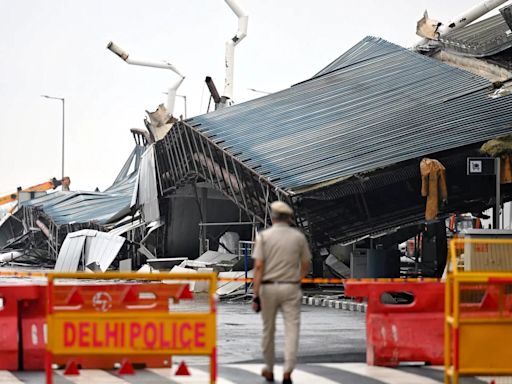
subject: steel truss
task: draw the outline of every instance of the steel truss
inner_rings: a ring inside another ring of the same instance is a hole
[[[269,223],[270,217],[270,203],[277,200],[284,201],[294,207],[294,203],[291,194],[277,187],[269,180],[244,164],[239,158],[222,148],[205,134],[196,130],[185,122],[181,121],[176,123],[164,138],[156,143],[156,152],[157,172],[162,195],[172,194],[175,190],[187,184],[205,181],[211,184],[250,216],[263,224]]]

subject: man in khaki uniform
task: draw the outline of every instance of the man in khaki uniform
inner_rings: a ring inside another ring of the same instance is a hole
[[[291,384],[291,374],[295,366],[298,346],[300,322],[300,311],[302,295],[300,281],[309,271],[311,255],[307,241],[303,233],[294,228],[290,227],[293,212],[292,208],[283,202],[278,201],[271,204],[272,227],[261,232],[257,239],[253,255],[255,260],[254,279],[254,292],[253,309],[257,311],[261,309],[263,324],[263,335],[262,346],[264,359],[266,366],[262,372],[267,381],[274,381],[273,370],[275,359],[275,350],[274,341],[276,314],[280,310],[284,319],[285,335],[284,371],[283,384]]]

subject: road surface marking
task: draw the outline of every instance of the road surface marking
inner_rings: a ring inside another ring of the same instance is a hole
[[[174,375],[175,370],[176,372],[177,367],[169,368],[155,368],[145,369],[146,371],[150,371],[164,378],[168,379],[172,383],[185,383],[189,384],[196,383],[205,383],[209,382],[210,375],[209,371],[206,371],[189,366],[188,365],[188,369],[191,375],[189,376],[178,376]],[[219,377],[217,379],[217,384],[237,384],[233,382]]]
[[[24,383],[21,381],[8,371],[0,371],[0,383],[7,383],[9,384]]]
[[[80,375],[64,375],[63,370],[53,371],[67,380],[74,383],[79,384],[126,384],[126,381],[116,376],[109,373],[108,371],[96,369],[85,369],[80,371]]]
[[[292,379],[294,383],[299,384],[310,384],[314,383],[329,384],[344,384],[340,382],[335,382],[317,375],[306,372],[302,370],[296,368],[292,374]],[[242,369],[259,375],[264,367],[263,365],[253,364],[234,364],[225,366],[232,366],[230,367]],[[282,366],[274,366],[274,376],[276,380],[280,381],[283,376],[283,371]]]
[[[439,382],[431,379],[410,373],[404,372],[397,369],[373,366],[369,366],[365,363],[326,363],[317,365],[343,370],[351,372],[362,376],[371,377],[386,384],[409,384],[413,383],[430,384],[439,384]]]

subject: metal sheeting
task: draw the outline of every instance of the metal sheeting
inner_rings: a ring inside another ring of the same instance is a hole
[[[458,55],[477,57],[484,57],[496,54],[512,47],[512,33],[510,33],[510,28],[501,14],[499,14],[488,18],[452,32],[442,38],[441,41],[444,49],[456,52]]]
[[[73,272],[77,271],[82,255],[84,255],[83,261],[85,266],[95,263],[98,264],[102,272],[105,272],[117,255],[125,241],[123,237],[93,230],[82,230],[68,234],[60,250],[55,267],[55,271],[60,272]]]
[[[381,56],[390,54],[402,50],[403,48],[395,45],[396,49],[392,49],[387,41],[380,39],[377,40],[371,37],[367,37],[348,50],[319,72],[313,76],[313,78],[324,75],[330,72],[364,61],[377,59]]]
[[[55,271],[60,272],[76,272],[78,269],[86,238],[85,236],[78,236],[73,237],[68,235],[62,245],[57,259],[55,267]]]
[[[297,192],[304,188],[328,181],[341,179],[421,156],[487,140],[511,132],[511,119],[512,96],[492,99],[488,96],[490,83],[484,79],[374,37],[366,37],[352,51],[363,51],[354,63],[304,82],[281,92],[190,119],[188,123],[215,142],[222,148],[241,159],[247,167],[254,169],[277,186],[286,190]]]
[[[74,223],[72,222],[84,223],[92,221],[102,224],[111,222],[118,213],[126,210],[129,206],[131,195],[112,195],[107,193],[91,192],[80,192],[76,191],[70,192],[63,192],[59,191],[48,195],[43,198],[30,201],[28,205],[41,207],[45,213],[49,215],[58,225]]]
[[[119,252],[125,241],[125,238],[107,233],[90,230],[83,231],[79,231],[77,234],[85,232],[84,235],[88,237],[85,246],[85,264],[86,266],[92,263],[97,263],[103,273],[106,271]]]
[[[110,234],[114,235],[118,235],[120,236],[130,231],[132,231],[138,228],[146,226],[146,223],[139,217],[135,218],[133,218],[130,220],[117,225],[116,227],[109,231],[107,232]]]
[[[142,207],[142,212],[145,222],[159,221],[160,215],[158,199],[158,195],[155,164],[155,159],[154,144],[151,144],[142,155],[136,187],[137,201],[138,205]]]
[[[112,186],[111,186],[103,192],[95,192],[73,191],[69,192],[57,191],[38,198],[21,203],[22,206],[35,207],[39,207],[58,225],[74,223],[80,223],[95,222],[100,224],[104,224],[112,222],[121,218],[130,212],[130,204],[134,188],[141,155],[144,149],[142,146],[136,146]]]

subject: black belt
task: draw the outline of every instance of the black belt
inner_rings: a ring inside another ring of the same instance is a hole
[[[260,283],[263,284],[299,284],[302,282],[298,281],[278,281],[264,280]]]

